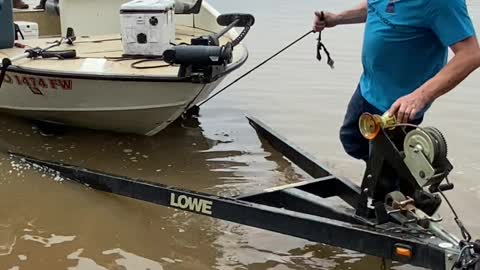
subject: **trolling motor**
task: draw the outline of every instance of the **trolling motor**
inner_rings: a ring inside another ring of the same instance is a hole
[[[376,224],[384,224],[388,222],[398,223],[404,226],[406,230],[426,230],[434,232],[435,236],[439,237],[457,247],[461,250],[458,258],[451,269],[480,270],[480,241],[473,242],[470,234],[459,218],[443,192],[454,189],[454,184],[449,181],[448,177],[453,168],[447,156],[448,148],[444,135],[435,127],[421,127],[409,124],[403,124],[397,123],[395,117],[390,117],[387,113],[382,116],[365,113],[359,118],[359,128],[361,133],[370,143],[370,155],[362,185],[356,214],[361,217],[375,220]],[[443,219],[432,217],[438,210],[442,202],[440,195],[446,200],[455,217],[455,221],[460,229],[464,240],[459,240],[436,225]]]
[[[209,82],[215,80],[218,75],[225,71],[227,65],[231,63],[233,58],[233,48],[239,44],[247,35],[251,27],[255,22],[254,16],[248,14],[224,14],[217,17],[217,23],[222,26],[226,26],[223,30],[218,33],[212,35],[195,38],[191,40],[191,45],[178,45],[166,50],[163,54],[164,61],[170,64],[176,64],[181,65],[179,73],[179,77],[189,77],[196,78],[196,82]],[[220,46],[220,38],[235,27],[243,27],[243,30],[236,39],[224,45]]]

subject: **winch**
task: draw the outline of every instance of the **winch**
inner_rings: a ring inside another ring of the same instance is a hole
[[[371,154],[370,159],[367,163],[367,170],[364,181],[363,194],[367,200],[371,200],[373,205],[370,210],[375,208],[380,221],[385,221],[386,217],[378,214],[385,212],[380,210],[382,204],[374,205],[385,201],[387,197],[394,200],[399,198],[405,201],[410,198],[412,203],[429,215],[433,215],[441,204],[441,197],[436,193],[453,189],[454,185],[448,181],[448,176],[453,168],[447,157],[448,147],[444,135],[435,127],[421,127],[409,124],[397,123],[395,118],[389,116],[388,112],[382,116],[365,113],[359,118],[359,125],[362,135],[371,142]],[[368,216],[372,214],[367,207],[361,207],[359,213]]]
[[[406,137],[404,143],[405,163],[421,187],[432,186],[436,187],[448,176],[449,172],[453,169],[447,158],[448,148],[447,143],[442,133],[437,128],[431,127],[424,128],[418,128],[409,132]]]

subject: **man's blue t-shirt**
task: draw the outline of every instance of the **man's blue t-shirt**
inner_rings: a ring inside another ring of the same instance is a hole
[[[368,0],[368,14],[365,31],[362,60],[364,71],[360,81],[361,93],[366,100],[381,111],[387,111],[397,99],[414,91],[435,75],[446,65],[448,58],[448,47],[476,34],[468,13],[465,0]],[[421,117],[426,109],[416,116]]]

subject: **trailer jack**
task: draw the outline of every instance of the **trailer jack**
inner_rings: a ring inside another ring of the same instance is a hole
[[[442,201],[439,195],[453,188],[452,182],[447,182],[449,173],[453,168],[446,156],[446,141],[437,129],[395,125],[379,116],[363,115],[360,126],[371,142],[371,157],[368,163],[362,185],[335,176],[322,166],[312,157],[253,117],[247,118],[262,139],[312,177],[302,182],[267,189],[257,193],[228,198],[186,190],[141,180],[107,174],[64,164],[40,160],[12,153],[13,157],[25,162],[47,167],[57,171],[64,177],[97,190],[151,203],[279,233],[333,246],[352,250],[393,261],[436,270],[464,269],[480,270],[480,243],[472,241],[470,234],[462,225],[463,241],[439,226],[442,219],[434,216]],[[331,197],[342,198],[342,203],[332,202]]]

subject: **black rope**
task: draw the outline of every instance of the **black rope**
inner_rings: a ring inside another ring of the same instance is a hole
[[[146,66],[138,66],[138,64],[149,62],[162,61],[163,61],[163,57],[162,59],[158,58],[160,59],[145,59],[137,61],[131,64],[131,68],[138,69],[149,69],[162,68],[172,66],[169,64],[156,65]]]
[[[197,106],[199,107],[203,105],[212,99],[216,96],[230,87],[242,79],[274,58],[292,46],[312,33],[314,33],[313,30],[308,32],[284,48],[275,54],[258,65],[235,80],[231,83],[210,97]],[[320,62],[322,60],[321,53],[322,49],[324,50],[328,58],[327,63],[333,70],[334,66],[334,62],[329,52],[326,47],[321,40],[321,32],[320,30],[317,45],[317,58]],[[239,41],[235,40],[234,43],[238,44],[244,37],[243,33],[237,38]],[[321,20],[324,20],[324,14],[322,11],[321,16]],[[245,33],[249,31],[246,29]]]
[[[118,62],[122,61],[135,60],[139,59],[138,60],[130,65],[132,67],[130,68],[139,69],[152,69],[169,67],[172,65],[168,64],[157,65],[145,66],[137,66],[140,64],[150,62],[160,61],[164,61],[164,60],[163,56],[156,56],[134,55],[123,55],[119,57],[105,57],[105,59]],[[170,45],[174,46],[183,45],[190,45],[184,42],[177,44],[170,42]]]
[[[150,62],[160,61],[164,61],[163,56],[155,56],[151,57],[140,55],[122,55],[124,56],[116,57],[103,57],[108,60],[117,62],[133,60],[139,60],[130,64],[131,68],[138,69],[151,69],[162,68],[172,66],[169,64],[156,65],[146,66],[137,66],[140,64]]]
[[[315,31],[309,31],[284,48],[259,64],[232,82],[216,93],[200,104],[197,106],[199,107],[203,105],[212,99],[216,96],[230,87],[245,77],[271,60],[292,46],[314,32]]]
[[[472,239],[471,235],[464,225],[462,221],[460,219],[457,213],[450,202],[446,196],[440,188],[438,188],[438,192],[440,193],[447,203],[452,212],[454,216],[454,219],[462,234],[462,237],[466,240],[464,241],[470,242]],[[447,181],[449,182],[448,179],[447,177]]]

